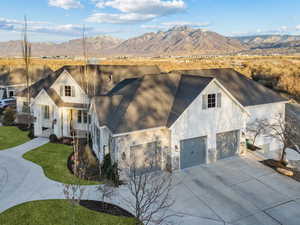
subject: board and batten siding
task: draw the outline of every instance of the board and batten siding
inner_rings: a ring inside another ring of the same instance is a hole
[[[170,130],[167,128],[152,128],[154,129],[149,129],[133,132],[119,136],[113,137],[112,149],[116,159],[113,159],[118,161],[119,170],[121,168],[120,177],[126,179],[128,172],[129,167],[131,163],[131,147],[142,145],[146,145],[149,143],[157,142],[161,151],[161,161],[162,169],[166,169],[168,163],[171,164],[170,159]]]
[[[42,90],[40,94],[36,97],[34,102],[32,106],[34,114],[34,118],[35,116],[36,120],[34,123],[34,132],[35,136],[43,136],[42,126],[43,127],[53,128],[52,127],[52,123],[54,119],[57,119],[58,121],[59,115],[58,107],[57,107],[47,93],[43,90]],[[45,121],[42,108],[46,105],[49,106],[49,112],[50,118],[46,120]],[[57,129],[59,128],[57,122],[54,126],[54,132],[52,133],[56,133],[60,130]]]
[[[180,140],[206,136],[207,138],[207,146],[206,163],[210,163],[216,161],[216,135],[219,133],[237,130],[245,131],[246,123],[248,116],[246,112],[218,85],[214,80],[201,93],[181,115],[170,128],[171,130],[171,139],[172,165],[172,169],[180,169]],[[207,96],[209,94],[216,94],[221,94],[221,107],[211,108],[207,108],[203,102],[203,95]]]
[[[282,119],[285,119],[285,110],[286,102],[276,102],[278,103],[262,104],[263,105],[249,106],[245,108],[250,112],[251,116],[248,121],[247,125],[249,125],[255,121],[255,120],[259,120],[268,119],[270,123],[274,122],[274,118],[276,118],[279,114],[282,115]],[[255,145],[260,146],[258,147],[268,146],[268,149],[265,149],[265,151],[277,151],[281,148],[281,144],[275,139],[269,138],[262,135],[258,137],[257,136]],[[251,135],[247,137],[251,137]]]
[[[78,103],[83,104],[87,103],[89,100],[87,96],[79,85],[72,77],[67,71],[64,71],[54,83],[54,84],[50,87],[54,89],[64,102]],[[73,96],[71,97],[64,96],[64,94],[62,96],[61,93],[62,92],[64,93],[64,86],[71,86],[73,89]]]

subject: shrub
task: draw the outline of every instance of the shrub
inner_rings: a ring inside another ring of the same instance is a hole
[[[28,136],[30,139],[34,139],[35,138],[34,133],[34,129],[32,125],[29,130]]]
[[[58,143],[58,139],[56,135],[55,134],[51,134],[49,137],[50,142],[53,143]]]
[[[119,186],[120,184],[118,169],[118,164],[116,163],[113,164],[111,158],[110,154],[107,154],[104,158],[104,159],[101,170],[102,172],[102,176],[109,180],[110,180],[115,184],[113,185]]]
[[[4,110],[3,121],[3,125],[8,126],[10,126],[14,124],[15,118],[15,112],[9,107],[8,107]]]

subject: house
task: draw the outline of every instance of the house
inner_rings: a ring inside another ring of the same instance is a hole
[[[153,66],[121,66],[90,65],[86,66],[65,66],[50,74],[32,85],[29,90],[26,89],[19,93],[17,97],[17,111],[20,115],[28,105],[26,95],[30,91],[31,100],[31,113],[34,118],[34,136],[48,137],[54,133],[58,138],[63,137],[71,137],[74,135],[78,137],[85,137],[89,128],[88,123],[89,118],[88,113],[88,109],[92,96],[104,94],[117,83],[124,79],[128,78],[160,73],[159,67]]]
[[[121,170],[121,177],[125,175],[133,161],[141,170],[150,165],[152,169],[159,170],[163,169],[172,170],[183,169],[212,162],[239,154],[245,149],[245,142],[248,137],[247,130],[247,125],[256,119],[269,118],[278,113],[284,113],[286,100],[275,93],[232,69],[213,69],[209,70],[175,71],[168,73],[123,80],[104,96],[95,96],[92,100],[90,109],[91,121],[91,131],[93,143],[93,149],[98,158],[102,160],[105,154],[110,153],[113,160],[118,162],[118,166]],[[275,140],[265,139],[261,137],[258,144],[263,147],[265,151],[277,151],[281,145]]]
[[[24,67],[16,67],[14,68],[3,68],[5,69],[0,72],[0,99],[12,97],[15,97],[17,92],[22,91],[26,86],[26,73]],[[53,72],[49,67],[45,66],[39,66],[33,65],[35,66],[31,66],[30,71],[29,70],[31,79],[30,81],[30,85],[49,74],[49,73]]]

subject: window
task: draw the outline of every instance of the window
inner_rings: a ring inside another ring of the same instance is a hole
[[[9,97],[13,97],[14,95],[14,91],[9,91]]]
[[[48,105],[44,105],[43,107],[44,119],[49,119],[50,117],[50,113],[49,106]]]
[[[71,86],[65,86],[65,96],[67,97],[71,97],[72,95],[72,90]]]
[[[28,102],[23,102],[22,112],[27,113],[29,113],[29,106]]]
[[[84,123],[88,123],[88,115],[87,111],[83,111],[83,121]]]
[[[208,108],[215,108],[216,106],[216,94],[208,94]]]
[[[78,123],[86,123],[84,124],[88,123],[88,115],[87,111],[79,110],[78,109],[77,119]]]

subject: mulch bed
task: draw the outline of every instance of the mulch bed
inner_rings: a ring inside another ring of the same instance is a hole
[[[299,182],[300,182],[300,172],[299,170],[287,167],[281,164],[280,162],[273,159],[268,159],[266,160],[260,161],[261,164],[262,162],[262,164],[271,168],[277,172],[279,172],[275,169],[278,168],[282,168],[293,172],[294,175],[289,178],[291,178]]]
[[[132,214],[118,206],[111,204],[99,201],[87,200],[81,200],[79,204],[84,207],[89,209],[95,211],[112,215],[116,216],[129,217],[134,217]]]

